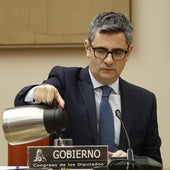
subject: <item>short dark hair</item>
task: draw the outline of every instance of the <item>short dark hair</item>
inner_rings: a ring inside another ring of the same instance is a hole
[[[88,40],[90,44],[92,43],[95,37],[95,35],[97,31],[100,33],[118,33],[122,32],[125,34],[126,40],[127,45],[130,45],[132,40],[132,36],[133,28],[129,20],[128,20],[126,15],[122,13],[118,12],[104,12],[99,14],[91,20],[88,32]]]

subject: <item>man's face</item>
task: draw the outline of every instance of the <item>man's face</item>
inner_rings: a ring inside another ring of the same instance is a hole
[[[87,40],[85,41],[86,55],[89,59],[89,67],[92,73],[96,80],[103,84],[107,85],[111,84],[116,81],[117,77],[118,78],[122,71],[128,59],[130,53],[133,47],[133,45],[131,45],[128,47],[124,33],[119,33],[107,34],[99,33],[97,32],[95,36],[94,41],[90,44],[94,47],[92,48]],[[115,61],[110,53],[108,55],[105,59],[100,59],[95,57],[93,48],[103,48],[109,50],[107,51],[112,51],[117,49],[121,50],[128,51],[128,52],[123,60],[119,61]]]

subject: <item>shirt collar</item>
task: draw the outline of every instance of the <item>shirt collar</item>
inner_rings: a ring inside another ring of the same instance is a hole
[[[89,72],[90,76],[94,89],[96,89],[102,86],[104,85],[102,84],[95,79],[90,70],[89,68]],[[109,86],[113,89],[116,94],[117,94],[121,93],[119,91],[119,77],[115,82],[110,85]]]

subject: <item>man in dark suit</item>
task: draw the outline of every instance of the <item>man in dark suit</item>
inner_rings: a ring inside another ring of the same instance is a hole
[[[120,78],[120,75],[128,59],[133,48],[133,46],[131,42],[133,29],[130,23],[123,13],[105,12],[98,15],[91,21],[88,34],[88,38],[84,43],[86,51],[86,55],[89,60],[89,66],[85,68],[73,67],[65,67],[55,66],[49,74],[48,79],[43,82],[42,84],[25,87],[18,93],[15,99],[15,106],[30,104],[46,104],[51,105],[54,100],[58,102],[58,107],[63,108],[67,111],[69,120],[68,129],[62,133],[63,138],[73,138],[73,144],[79,145],[94,144],[100,144],[99,138],[100,118],[100,104],[102,93],[101,86],[108,86],[112,88],[109,100],[113,114],[114,125],[114,152],[109,152],[109,156],[116,157],[124,157],[128,148],[127,138],[121,126],[120,120],[115,116],[115,112],[118,108],[121,112],[122,119],[127,129],[130,139],[134,154],[148,156],[160,162],[162,162],[160,151],[161,141],[159,136],[157,119],[156,102],[156,98],[154,94],[145,89],[131,84]],[[51,135],[51,142],[53,142],[54,135]]]

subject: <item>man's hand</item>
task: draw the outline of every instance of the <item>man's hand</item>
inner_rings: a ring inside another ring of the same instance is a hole
[[[34,89],[33,93],[33,97],[35,101],[44,103],[50,105],[52,104],[54,100],[58,103],[58,107],[62,109],[64,108],[65,101],[64,103],[64,101],[60,95],[57,89],[53,86],[49,84],[44,84],[42,85],[36,86]]]
[[[108,157],[112,158],[115,157],[127,157],[127,153],[121,150],[119,150],[115,152],[108,152]]]

